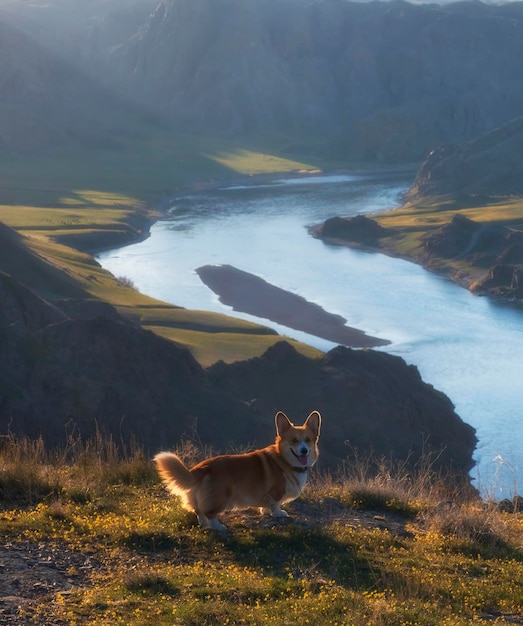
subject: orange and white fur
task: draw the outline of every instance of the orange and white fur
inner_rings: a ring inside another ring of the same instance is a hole
[[[217,520],[217,515],[227,510],[237,508],[260,507],[261,512],[268,512],[277,517],[288,517],[281,505],[298,497],[306,483],[308,471],[317,461],[321,418],[319,412],[313,411],[302,426],[294,426],[281,410],[275,417],[277,436],[274,444],[262,449],[243,454],[218,456],[204,460],[189,470],[177,455],[163,451],[154,457],[160,477],[169,491],[181,498],[185,509],[195,512],[202,527],[220,531],[227,529]]]

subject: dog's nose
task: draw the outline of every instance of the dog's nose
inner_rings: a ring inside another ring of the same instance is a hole
[[[301,455],[306,455],[308,454],[308,450],[307,446],[304,445],[300,447],[299,451]]]

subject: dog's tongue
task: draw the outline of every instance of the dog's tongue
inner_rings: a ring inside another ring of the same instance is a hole
[[[303,454],[298,457],[299,462],[304,466],[306,466],[308,461],[308,459],[307,455]]]

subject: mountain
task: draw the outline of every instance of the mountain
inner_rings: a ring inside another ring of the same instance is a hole
[[[140,127],[139,118],[120,119],[119,112],[127,109],[186,133],[220,135],[252,144],[283,144],[296,151],[321,150],[339,158],[390,161],[421,160],[430,151],[446,143],[467,141],[516,117],[523,111],[523,77],[519,68],[523,50],[523,3],[489,5],[474,1],[449,4],[414,5],[403,1],[356,3],[337,0],[157,0],[118,0],[25,2],[12,0],[0,8],[0,29],[5,43],[0,88],[10,98],[0,106],[0,119],[5,146],[19,149],[59,141],[63,135],[83,140],[96,128],[96,141],[118,136],[114,129],[130,131]]]
[[[252,135],[271,133],[333,143],[337,151],[347,157],[386,160],[420,159],[431,149],[450,140],[471,138],[520,114],[523,103],[523,82],[518,62],[523,51],[523,5],[488,6],[477,2],[462,2],[450,5],[415,6],[399,0],[385,3],[318,2],[306,3],[300,0],[271,0],[244,2],[236,0],[168,0],[158,5],[137,36],[116,51],[122,83],[130,79],[135,94],[154,94],[156,112],[176,124],[203,130]]]
[[[85,11],[76,11],[66,2],[33,3],[11,1],[0,5],[0,53],[2,60],[0,68],[0,148],[4,153],[46,151],[63,147],[75,146],[108,148],[118,145],[118,138],[130,132],[129,123],[138,124],[141,118],[133,103],[108,85],[96,70],[99,56],[96,50],[100,48],[91,41],[90,19],[86,19]]]
[[[138,443],[149,453],[178,444],[183,438],[226,451],[236,446],[268,445],[274,438],[274,414],[281,409],[298,423],[316,408],[323,414],[322,465],[333,468],[353,453],[381,455],[414,464],[431,451],[437,455],[436,466],[466,472],[473,465],[472,456],[476,441],[473,429],[461,421],[448,398],[422,381],[417,369],[397,357],[378,352],[353,350],[339,347],[317,360],[302,356],[284,341],[276,344],[260,357],[228,365],[220,362],[204,370],[188,351],[121,318],[111,306],[82,299],[46,302],[9,275],[0,273],[0,432],[35,438],[41,436],[48,446],[65,446],[72,437],[90,438],[99,432],[122,444]]]

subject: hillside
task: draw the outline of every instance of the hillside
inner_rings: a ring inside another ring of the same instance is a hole
[[[523,8],[521,3],[490,5],[474,2],[416,5],[401,1],[364,3],[324,1],[308,3],[297,0],[272,0],[241,2],[234,0],[148,0],[93,2],[51,0],[47,2],[6,2],[0,9],[0,21],[5,51],[0,83],[9,97],[0,109],[3,144],[11,150],[52,149],[75,139],[102,147],[151,132],[151,125],[159,125],[167,132],[218,137],[243,148],[268,148],[313,155],[321,153],[337,158],[373,161],[417,161],[442,144],[469,140],[522,114],[523,88],[519,63],[523,50]]]
[[[476,440],[473,429],[462,422],[447,398],[422,381],[416,369],[398,358],[384,354],[338,348],[319,358],[306,358],[285,342],[277,343],[260,357],[227,365],[221,361],[204,370],[189,351],[125,320],[111,306],[84,300],[56,300],[51,306],[8,275],[0,274],[0,296],[2,300],[0,324],[3,340],[3,364],[0,370],[2,393],[0,408],[0,432],[42,439],[50,446],[64,446],[70,436],[92,437],[99,431],[124,444],[136,441],[150,453],[186,438],[220,449],[271,442],[274,435],[273,415],[281,408],[297,421],[313,407],[324,413],[329,424],[324,433],[325,451],[322,458],[325,467],[333,467],[355,450],[405,460],[415,465],[423,453],[436,452],[438,466],[465,472],[470,469]]]
[[[50,26],[46,22],[45,16],[52,11],[53,5],[28,5],[14,2],[0,5],[0,50],[2,57],[0,72],[0,88],[2,95],[2,104],[0,108],[0,145],[4,153],[28,153],[70,148],[81,143],[85,147],[112,148],[130,132],[129,123],[134,126],[145,123],[139,112],[116,92],[104,85],[100,77],[90,71],[85,63],[80,62],[78,47],[86,35],[84,22],[79,36],[75,37],[74,32],[68,32],[71,39],[68,48],[62,40],[69,24],[55,13]],[[75,22],[81,16],[75,15]]]
[[[0,222],[0,271],[6,274],[16,276],[28,287],[69,297],[86,297],[87,293],[68,273],[48,262],[30,248],[24,236],[9,228]]]
[[[523,302],[523,218],[520,207],[523,190],[523,163],[521,159],[521,143],[523,139],[523,118],[519,117],[504,125],[468,142],[446,146],[432,152],[422,164],[411,187],[405,196],[406,203],[426,213],[427,205],[433,204],[437,212],[439,204],[445,211],[449,204],[456,206],[450,220],[422,235],[421,240],[424,263],[433,267],[447,263],[454,263],[460,267],[461,279],[472,291],[514,302]],[[473,216],[467,216],[471,206],[479,207]],[[514,207],[512,211],[498,211],[506,205]]]
[[[115,451],[114,442],[100,437],[83,443],[73,438],[62,454],[49,453],[40,443],[6,438],[0,450],[1,535],[0,620],[5,626],[28,624],[106,624],[172,626],[235,624],[293,626],[308,624],[359,626],[438,626],[521,624],[523,567],[521,498],[499,504],[484,503],[468,491],[443,485],[429,463],[413,474],[385,461],[375,474],[363,460],[336,474],[315,471],[301,498],[285,506],[291,517],[276,520],[252,510],[223,514],[229,533],[202,532],[191,515],[159,484],[152,465],[138,447],[120,457]],[[201,450],[193,445],[179,451],[189,463],[201,459]]]
[[[523,118],[519,117],[506,124],[468,142],[450,144],[432,151],[425,161],[421,164],[414,181],[404,200],[412,203],[421,202],[427,197],[451,195],[457,199],[464,199],[468,196],[478,197],[486,203],[490,198],[513,196],[523,196],[523,162],[521,158],[521,147],[523,140]]]
[[[403,198],[403,206],[381,214],[351,217],[335,216],[312,228],[312,234],[332,243],[376,249],[382,252],[411,259],[427,268],[445,275],[476,293],[517,304],[523,304],[523,162],[521,158],[521,143],[523,139],[523,118],[519,117],[468,142],[450,144],[432,151],[419,168],[413,183]]]

